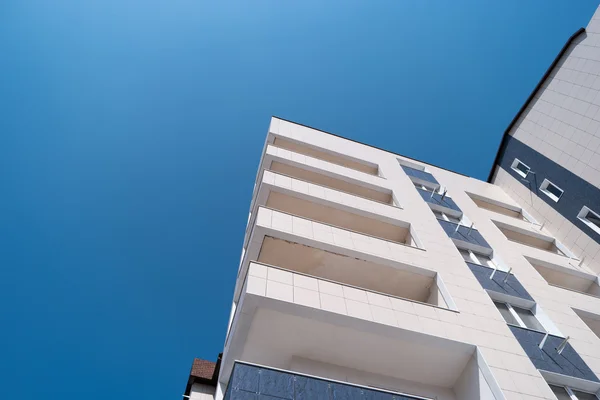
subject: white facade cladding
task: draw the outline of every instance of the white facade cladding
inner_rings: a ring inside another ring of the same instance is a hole
[[[572,262],[579,273],[597,275],[600,271],[600,10],[597,10],[587,27],[574,34],[506,132],[489,181],[503,188],[506,193],[523,207],[548,232],[570,250],[577,261]]]
[[[233,299],[232,315],[225,341],[215,399],[328,399],[347,398],[468,400],[475,399],[556,399],[564,391],[574,399],[595,396],[600,386],[600,286],[586,285],[586,279],[596,279],[594,272],[578,265],[577,256],[545,227],[540,228],[526,208],[500,187],[289,121],[272,118],[256,180]]]

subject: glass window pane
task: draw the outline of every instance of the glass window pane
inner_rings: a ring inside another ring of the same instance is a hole
[[[559,400],[571,400],[570,396],[564,387],[557,386],[553,385],[549,385],[554,394],[557,398]]]
[[[525,174],[527,174],[529,172],[529,168],[527,167],[523,164],[519,162],[518,162],[516,166],[516,168]]]
[[[589,210],[584,218],[588,221],[597,226],[600,227],[600,217],[597,215],[596,215],[590,211]]]
[[[533,313],[529,310],[513,306],[514,309],[527,328],[533,329],[539,331],[545,332],[545,330],[539,322]]]
[[[444,219],[442,213],[437,211],[433,211],[434,215],[439,219]]]
[[[474,253],[475,257],[478,259],[479,263],[479,264],[493,268],[495,267],[493,263],[489,257],[480,254]]]
[[[455,217],[451,216],[450,216],[446,214],[446,218],[447,217],[449,221],[456,223],[459,223],[460,221],[461,220]]]
[[[459,251],[465,261],[473,263],[473,261],[470,256],[469,251],[461,249],[459,249]]]
[[[572,391],[576,396],[578,400],[598,400],[598,397],[594,394],[582,392],[572,389]]]
[[[515,325],[519,325],[517,321],[511,313],[508,307],[505,303],[495,302],[494,303],[507,323],[513,324]]]
[[[558,198],[560,198],[563,192],[556,186],[550,183],[547,187],[546,190],[554,195]]]

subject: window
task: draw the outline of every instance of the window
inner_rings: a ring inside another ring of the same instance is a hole
[[[459,251],[463,257],[465,261],[495,269],[499,269],[495,263],[488,256],[476,253],[470,250],[463,249],[459,249]]]
[[[590,209],[586,206],[584,206],[578,215],[578,218],[591,228],[598,233],[600,233],[600,215]]]
[[[507,323],[515,325],[520,325],[517,320],[513,314],[510,310],[508,303],[494,302],[495,305]]]
[[[421,183],[413,182],[413,184],[417,189],[424,190],[429,192],[434,191],[434,190],[423,185]]]
[[[547,179],[544,179],[544,180],[541,186],[540,185],[540,190],[549,197],[557,203],[564,192],[564,191],[554,184]]]
[[[523,163],[519,160],[515,158],[511,166],[511,168],[524,178],[526,178],[531,169],[525,164]]]
[[[432,211],[436,217],[436,218],[440,219],[444,219],[444,215],[443,213],[438,211],[432,210]]]
[[[433,210],[432,211],[436,217],[436,218],[455,223],[460,223],[461,219],[457,218],[453,216],[448,215],[445,213]]]
[[[510,324],[542,332],[547,332],[535,316],[531,310],[513,306],[508,303],[498,301],[494,301],[494,303],[501,314],[507,323]]]
[[[557,398],[559,400],[598,400],[598,398],[595,394],[591,393],[584,392],[570,388],[570,387],[554,385],[550,384],[549,386]]]

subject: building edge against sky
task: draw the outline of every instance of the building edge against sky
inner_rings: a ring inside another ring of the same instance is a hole
[[[600,172],[600,14],[597,10],[587,28],[572,36],[505,133],[487,183],[439,167],[275,117],[271,121],[254,188],[223,352],[216,364],[196,359],[184,395],[196,399],[329,399],[346,398],[470,400],[475,399],[599,399],[600,389]]]

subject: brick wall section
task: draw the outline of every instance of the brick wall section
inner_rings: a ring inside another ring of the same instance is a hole
[[[208,380],[212,380],[213,376],[216,366],[216,362],[195,358],[193,362],[192,367],[190,372],[190,376],[194,377]]]

